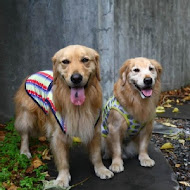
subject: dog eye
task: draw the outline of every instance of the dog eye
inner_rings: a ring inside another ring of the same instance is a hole
[[[87,58],[83,58],[82,57],[81,62],[85,63],[89,61],[89,59]]]
[[[64,64],[69,64],[71,62],[67,59],[66,59],[61,62]]]
[[[136,68],[132,71],[136,72],[140,72],[140,69]]]
[[[155,69],[153,67],[149,67],[149,71],[153,71]]]

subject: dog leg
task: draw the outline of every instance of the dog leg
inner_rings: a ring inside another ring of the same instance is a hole
[[[147,127],[146,125],[140,132],[139,137],[139,158],[138,156],[141,166],[147,167],[151,167],[155,165],[155,161],[149,157],[148,152],[148,147],[152,131],[152,122],[148,124],[147,123]]]
[[[51,143],[51,147],[54,157],[55,163],[57,167],[58,172],[58,176],[56,180],[55,181],[55,185],[59,186],[68,187],[70,182],[71,178],[69,171],[69,164],[68,159],[69,147],[67,143],[67,139],[66,135],[61,132],[60,129],[56,131],[55,131],[50,142]]]
[[[90,157],[92,162],[94,166],[94,168],[96,175],[102,179],[108,179],[113,177],[114,175],[113,173],[104,166],[101,158],[101,137],[99,132],[94,132],[96,133],[93,138],[91,142],[90,142],[88,146],[89,148]],[[98,127],[97,125],[96,127]]]
[[[31,154],[29,150],[29,135],[27,134],[22,134],[21,137],[21,143],[20,154],[24,154],[25,155],[29,158],[31,158]]]
[[[124,171],[123,161],[122,158],[122,154],[121,141],[119,133],[116,132],[113,136],[110,132],[110,137],[107,138],[109,138],[108,142],[110,145],[111,150],[112,154],[112,163],[110,167],[108,168],[111,170],[116,173],[118,173]],[[111,128],[111,126],[108,127]]]
[[[19,133],[21,137],[21,141],[20,154],[24,154],[25,155],[29,158],[31,158],[31,154],[29,150],[29,131],[32,131],[34,118],[32,114],[31,115],[28,111],[24,111],[22,112],[17,116],[14,124],[15,128]]]

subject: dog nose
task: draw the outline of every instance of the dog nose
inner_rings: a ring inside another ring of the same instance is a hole
[[[152,78],[151,77],[148,77],[144,78],[144,84],[149,85],[153,84],[152,83]]]
[[[81,74],[75,73],[77,74],[73,74],[71,77],[71,81],[75,84],[79,84],[82,80],[83,78]]]

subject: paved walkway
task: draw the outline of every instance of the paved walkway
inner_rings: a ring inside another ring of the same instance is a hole
[[[93,167],[89,160],[87,153],[83,147],[75,147],[71,149],[70,160],[70,171],[72,178],[71,185],[79,183],[85,179],[90,178],[82,184],[75,187],[72,189],[83,190],[174,190],[178,189],[178,183],[176,182],[174,174],[171,168],[163,156],[160,150],[155,149],[153,145],[150,145],[149,153],[151,157],[155,160],[156,164],[153,168],[147,168],[141,167],[137,158],[126,160],[124,162],[125,171],[119,174],[115,174],[114,178],[107,180],[102,180],[97,177],[94,172]],[[49,172],[50,176],[57,176],[57,173],[52,161],[48,163]],[[108,167],[112,160],[104,160],[105,165]]]

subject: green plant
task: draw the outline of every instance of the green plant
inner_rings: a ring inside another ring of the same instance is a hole
[[[42,182],[45,178],[44,170],[45,172],[48,166],[44,165],[43,165],[35,169],[34,169],[29,173],[26,172],[28,167],[30,167],[32,163],[30,159],[28,159],[25,155],[21,155],[19,152],[20,141],[20,137],[14,128],[14,120],[12,120],[6,125],[5,129],[6,135],[4,141],[0,142],[0,190],[1,190],[5,189],[3,184],[9,185],[13,184],[18,187],[18,190],[20,189],[25,190],[33,190],[38,189],[38,190],[42,189]],[[46,148],[47,148],[47,144],[45,145],[44,143],[41,147],[38,140],[35,140],[31,143],[38,148],[35,149],[38,149],[42,151]],[[35,156],[42,157],[39,153],[33,155]]]

